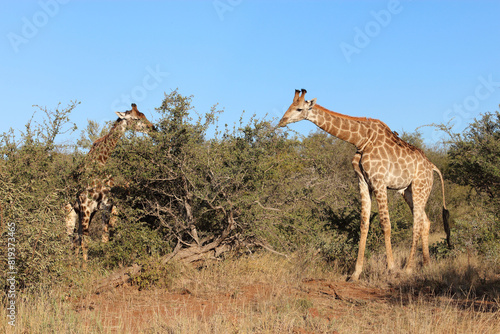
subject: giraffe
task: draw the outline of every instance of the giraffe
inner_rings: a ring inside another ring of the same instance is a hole
[[[450,247],[449,213],[445,206],[444,183],[442,175],[438,168],[428,160],[423,151],[405,142],[382,121],[363,117],[353,117],[334,112],[316,104],[316,98],[309,100],[305,100],[306,90],[296,90],[293,102],[283,116],[278,125],[280,127],[303,120],[309,120],[328,133],[355,146],[357,150],[352,161],[353,168],[357,176],[361,195],[361,229],[358,254],[354,272],[350,278],[351,282],[358,280],[362,270],[367,237],[369,227],[372,197],[373,193],[378,205],[381,225],[384,235],[388,270],[395,268],[390,238],[391,228],[387,202],[387,189],[397,190],[408,204],[413,214],[413,234],[410,254],[405,266],[405,271],[411,273],[414,266],[414,258],[418,241],[422,238],[423,263],[428,264],[430,260],[428,245],[430,222],[425,212],[425,206],[432,188],[433,180],[433,172],[437,172],[441,181],[443,204],[442,217],[448,245]]]
[[[111,175],[104,175],[101,171],[105,165],[110,155],[116,146],[118,141],[127,129],[133,129],[137,131],[144,132],[154,130],[154,126],[148,121],[144,114],[139,111],[135,103],[131,104],[132,109],[125,112],[116,112],[118,118],[112,126],[108,134],[96,140],[93,144],[84,161],[78,168],[74,175],[76,180],[83,185],[82,190],[78,192],[76,200],[73,204],[67,204],[65,208],[67,212],[66,219],[67,234],[71,237],[76,232],[74,240],[76,251],[78,253],[81,246],[84,261],[87,261],[88,246],[86,238],[88,238],[89,230],[89,226],[95,214],[98,210],[103,210],[103,227],[102,242],[108,242],[110,229],[114,227],[118,212],[116,207],[111,201],[108,194],[115,183]]]

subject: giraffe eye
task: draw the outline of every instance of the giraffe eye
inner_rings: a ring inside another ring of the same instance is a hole
[[[303,110],[304,109],[300,108],[296,110],[299,112],[302,112]]]

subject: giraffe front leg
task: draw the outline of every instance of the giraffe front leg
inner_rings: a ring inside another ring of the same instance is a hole
[[[73,245],[75,256],[75,257],[79,257],[79,253],[82,248],[83,232],[83,226],[82,222],[84,218],[84,214],[80,211],[79,213],[78,224],[76,231],[76,235],[74,237],[73,241]]]
[[[116,224],[116,222],[118,215],[118,210],[116,206],[115,205],[111,205],[111,207],[107,210],[105,210],[109,212],[109,218],[104,218],[105,214],[103,212],[103,227],[102,242],[105,243],[109,242],[110,238],[112,235],[112,231]]]
[[[80,205],[80,216],[78,230],[76,253],[78,253],[79,249],[82,248],[83,258],[86,263],[88,258],[87,253],[88,255],[88,248],[89,228],[91,217],[91,213],[90,209],[88,205]],[[84,203],[87,204],[89,203]]]
[[[80,243],[83,255],[83,259],[86,263],[88,259],[88,247],[89,231],[90,217],[90,213],[86,212],[81,222],[82,232],[80,235]]]
[[[365,250],[368,232],[370,223],[371,201],[371,196],[369,188],[364,178],[359,178],[359,184],[361,196],[361,214],[360,237],[358,255],[355,267],[355,270],[350,279],[352,281],[358,280],[363,268]]]
[[[394,261],[391,242],[391,226],[389,213],[388,209],[387,198],[387,189],[385,184],[379,184],[374,190],[377,201],[379,211],[380,223],[384,234],[385,248],[386,246],[387,267],[389,271],[393,270],[395,266]]]
[[[66,222],[66,230],[70,240],[72,239],[78,220],[79,217],[77,213],[72,205],[68,203],[65,207],[66,213],[65,224]]]
[[[80,249],[81,249],[81,245],[82,235],[78,233],[74,236],[72,248],[74,252],[75,257],[78,258]]]
[[[364,255],[369,227],[370,222],[371,202],[371,193],[368,185],[361,170],[360,165],[361,155],[360,153],[356,153],[352,161],[353,167],[358,177],[358,179],[361,197],[361,213],[360,236],[358,255],[355,267],[355,271],[349,279],[350,281],[354,281],[358,280],[360,275],[362,271],[364,259]]]

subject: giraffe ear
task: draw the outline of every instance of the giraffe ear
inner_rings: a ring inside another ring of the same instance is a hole
[[[115,112],[118,116],[119,118],[124,119],[126,118],[126,113],[124,112]]]
[[[317,98],[313,98],[313,99],[309,101],[309,108],[311,108],[315,105],[316,105]]]

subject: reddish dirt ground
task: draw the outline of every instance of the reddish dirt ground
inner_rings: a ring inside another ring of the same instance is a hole
[[[197,294],[185,289],[174,291],[158,289],[139,291],[136,287],[125,285],[83,298],[70,300],[74,309],[87,324],[101,323],[104,332],[129,333],[148,333],[159,324],[170,326],[169,318],[196,319],[207,320],[216,314],[222,314],[233,323],[237,323],[238,316],[255,306],[264,304],[269,301],[275,302],[277,298],[289,298],[293,300],[304,301],[308,316],[322,321],[330,321],[344,316],[354,308],[362,312],[366,305],[380,314],[388,313],[395,302],[399,305],[402,301],[400,293],[393,289],[386,289],[365,287],[362,283],[352,283],[310,278],[289,286],[278,286],[267,283],[248,284],[235,287],[229,292],[214,292]],[[484,300],[452,300],[446,297],[439,298],[449,300],[459,309],[474,309],[481,312],[498,312],[498,303]],[[423,292],[431,301],[437,296]],[[298,327],[296,333],[311,333]]]
[[[147,290],[139,291],[136,287],[125,286],[77,300],[73,300],[74,309],[85,319],[100,318],[105,330],[134,332],[138,332],[147,328],[155,321],[159,319],[167,324],[170,317],[186,315],[203,319],[210,317],[217,313],[225,313],[230,316],[235,309],[248,307],[256,303],[272,299],[275,293],[271,285],[261,284],[252,284],[237,288],[237,292],[227,293],[215,293],[196,295],[185,289],[181,291]],[[357,283],[335,282],[325,280],[307,279],[296,287],[284,287],[286,295],[310,301],[313,306],[307,309],[311,316],[329,320],[343,315],[346,303],[353,305],[362,305],[369,302],[378,303],[385,303],[390,299],[391,291],[387,290],[364,287]]]

